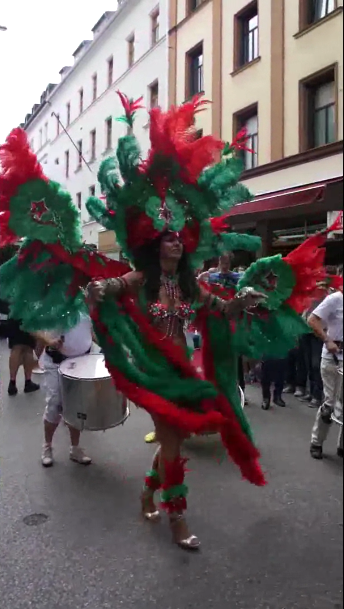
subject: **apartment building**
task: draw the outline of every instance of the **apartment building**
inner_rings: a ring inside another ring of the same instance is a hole
[[[230,142],[241,127],[246,126],[250,137],[248,144],[252,152],[245,154],[244,180],[256,196],[255,200],[234,209],[232,223],[236,228],[257,231],[264,238],[264,251],[285,251],[310,233],[325,225],[332,212],[343,206],[343,0],[187,0],[170,0],[169,61],[169,101],[179,103],[201,91],[212,103],[208,110],[198,116],[198,128],[205,133],[213,133]],[[329,257],[333,258],[340,249],[335,240],[329,246]]]
[[[126,133],[126,126],[115,119],[124,113],[115,91],[119,90],[136,99],[142,96],[147,110],[158,104],[166,109],[168,102],[168,53],[167,48],[168,12],[167,3],[159,0],[120,0],[116,11],[105,12],[92,29],[92,36],[78,45],[73,55],[73,65],[61,68],[61,82],[56,85],[50,84],[25,119],[23,126],[27,132],[31,144],[48,177],[61,183],[71,194],[81,213],[85,241],[96,245],[102,251],[116,258],[119,254],[113,233],[104,230],[89,218],[84,204],[89,195],[101,195],[97,181],[98,168],[103,159],[115,152],[117,140]],[[138,113],[134,131],[145,154],[149,146],[148,113],[142,110]]]

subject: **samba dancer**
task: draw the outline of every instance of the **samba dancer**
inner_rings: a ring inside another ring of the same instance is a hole
[[[23,320],[23,328],[31,332],[38,329],[55,330],[57,319],[62,319],[65,330],[75,328],[75,321],[85,309],[84,287],[90,281],[89,292],[95,304],[91,312],[94,330],[117,390],[152,415],[161,447],[147,476],[142,498],[144,517],[154,522],[158,517],[153,493],[161,489],[162,505],[169,515],[174,540],[184,549],[197,549],[200,541],[189,532],[184,515],[186,507],[185,461],[179,456],[183,437],[218,430],[227,453],[250,483],[262,487],[266,482],[259,460],[260,455],[241,404],[237,389],[237,361],[241,354],[260,360],[263,350],[273,357],[283,356],[308,328],[299,315],[313,297],[317,281],[325,276],[322,247],[335,224],[323,233],[312,237],[285,258],[277,256],[256,261],[246,272],[231,294],[219,297],[216,286],[198,285],[191,269],[201,268],[205,261],[237,248],[255,252],[260,246],[260,240],[250,235],[238,235],[228,229],[228,216],[233,205],[249,200],[251,195],[244,185],[237,183],[243,166],[236,150],[244,150],[247,139],[242,132],[230,146],[209,135],[198,139],[195,124],[196,113],[205,105],[198,97],[178,107],[173,107],[166,113],[155,107],[150,114],[151,148],[144,162],[135,137],[129,134],[118,141],[117,159],[107,157],[100,166],[98,181],[107,203],[92,196],[86,204],[90,215],[109,230],[114,230],[120,247],[134,269],[92,251],[83,243],[80,216],[69,194],[45,176],[22,130],[15,129],[0,150],[1,171],[0,176],[0,212],[4,212],[0,226],[0,244],[24,238],[18,255],[0,268],[0,282],[15,318]],[[184,324],[190,317],[202,334],[203,376],[199,374],[188,358],[185,347]],[[125,120],[132,134],[134,118],[141,100],[135,102],[120,94],[125,111]],[[263,299],[257,308],[246,311]]]
[[[150,322],[161,333],[162,339],[170,339],[176,345],[186,350],[185,324],[191,319],[193,305],[200,304],[225,314],[230,318],[234,318],[246,309],[253,307],[265,299],[265,295],[254,290],[243,290],[236,299],[225,301],[205,291],[198,286],[193,272],[188,263],[180,234],[166,230],[163,234],[150,243],[133,252],[135,266],[136,270],[116,280],[91,283],[88,290],[90,300],[95,304],[107,297],[121,298],[126,292],[135,293],[140,299],[140,295],[147,299]],[[176,485],[184,486],[184,477],[183,460],[181,456],[181,448],[185,435],[177,428],[170,425],[161,416],[152,416],[155,427],[155,437],[160,446],[154,457],[151,472],[147,475],[145,487],[142,493],[142,511],[145,518],[150,521],[156,521],[161,517],[154,500],[155,492],[161,488],[165,489],[166,503],[170,524],[175,542],[184,549],[198,549],[200,545],[198,538],[190,534],[184,514],[185,500],[169,498],[169,489]]]

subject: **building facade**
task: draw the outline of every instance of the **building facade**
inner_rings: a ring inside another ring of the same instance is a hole
[[[198,115],[198,128],[206,134],[211,132],[230,142],[239,129],[245,125],[250,136],[248,144],[252,151],[245,154],[245,172],[243,178],[256,197],[254,202],[234,208],[232,224],[238,229],[254,230],[263,236],[265,251],[283,250],[303,239],[304,235],[325,225],[328,213],[343,207],[343,0],[213,0],[170,0],[169,61],[169,101],[180,103],[195,93],[203,92],[212,102],[208,110]]]
[[[126,134],[126,126],[115,119],[124,113],[116,92],[120,90],[131,98],[143,97],[143,104],[149,109],[158,104],[166,109],[168,102],[168,9],[166,1],[152,0],[120,0],[116,11],[105,13],[92,29],[92,39],[81,42],[73,55],[74,61],[72,66],[63,67],[60,73],[62,81],[56,85],[49,85],[40,100],[26,117],[24,125],[31,145],[49,178],[58,181],[70,192],[81,214],[85,242],[97,245],[99,249],[114,257],[118,255],[114,234],[104,230],[88,217],[85,204],[89,195],[100,196],[97,174],[101,161],[115,152],[117,139]],[[134,131],[145,155],[149,145],[148,113],[142,110],[137,116]]]

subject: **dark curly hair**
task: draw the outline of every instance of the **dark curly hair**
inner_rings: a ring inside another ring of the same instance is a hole
[[[149,302],[154,302],[158,300],[161,282],[160,252],[162,239],[166,236],[167,232],[161,234],[158,238],[138,248],[133,252],[135,269],[143,273],[146,279],[145,288],[146,297]],[[197,297],[198,289],[196,278],[185,251],[184,250],[182,256],[179,262],[177,271],[179,278],[179,285],[184,299],[189,302],[194,302]]]

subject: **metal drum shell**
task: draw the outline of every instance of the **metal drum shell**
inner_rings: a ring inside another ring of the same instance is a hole
[[[129,410],[126,398],[121,393],[116,390],[110,375],[99,378],[77,378],[67,374],[62,365],[59,370],[59,374],[62,397],[63,413],[63,418],[67,424],[81,431],[104,431],[124,424],[129,415]],[[71,358],[71,363],[76,362],[80,365],[82,359],[87,358],[100,358],[104,360],[103,355],[89,355],[82,358]]]

